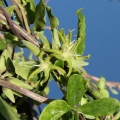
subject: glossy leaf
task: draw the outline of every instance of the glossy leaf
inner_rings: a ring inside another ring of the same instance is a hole
[[[5,95],[14,103],[15,103],[15,99],[13,93],[11,89],[3,87],[2,90]]]
[[[5,116],[3,117],[7,120],[20,120],[19,116],[16,109],[13,107],[12,107],[8,104],[0,97],[0,104],[1,102],[0,107],[0,112],[2,116]]]
[[[24,7],[26,8],[27,16],[29,24],[33,24],[35,19],[35,5],[34,0],[25,0],[25,4]]]
[[[52,14],[52,12],[51,8],[47,6],[46,8],[48,16],[50,23],[51,28],[55,28],[58,29],[59,23],[58,19]]]
[[[76,13],[78,17],[78,31],[77,36],[78,44],[77,42],[78,46],[77,49],[77,53],[81,55],[84,53],[85,45],[85,41],[86,33],[85,28],[86,30],[85,18],[83,14],[82,13],[82,9],[80,9],[76,11]],[[79,39],[80,38],[82,39]]]
[[[53,120],[51,119],[56,120],[59,118],[64,114],[69,111],[70,111],[70,107],[65,101],[61,100],[56,100],[54,101],[53,101],[46,106],[42,112],[40,116],[39,120]]]
[[[21,87],[29,90],[33,89],[31,86],[27,84],[23,81],[16,78],[11,77],[10,79],[9,77],[9,82],[13,84]]]
[[[27,41],[23,40],[22,40],[25,46],[36,56],[38,56],[40,53],[40,48],[37,47],[33,44]]]
[[[39,4],[36,6],[35,13],[35,18],[33,30],[36,31],[42,31],[46,24],[45,17],[45,13],[46,7],[43,0],[40,0]]]
[[[78,110],[78,111],[88,115],[99,116],[106,116],[110,115],[114,113],[118,110],[120,109],[120,102],[117,100],[113,98],[102,98],[104,99],[96,100],[95,100],[91,102],[89,102],[81,106]]]
[[[0,50],[2,50],[6,49],[7,45],[6,46],[6,41],[4,39],[0,39]]]
[[[72,77],[71,75],[68,81],[67,88],[67,99],[69,104],[72,108],[80,102],[82,97],[83,97],[83,96],[85,92],[84,80],[83,80],[82,76],[81,76],[77,74],[73,74]]]

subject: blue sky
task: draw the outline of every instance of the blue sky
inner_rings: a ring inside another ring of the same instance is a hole
[[[88,60],[89,64],[89,66],[85,67],[85,68],[89,74],[93,75],[98,77],[103,76],[108,80],[112,81],[116,81],[120,82],[120,56],[119,52],[120,48],[120,1],[118,0],[68,0],[49,0],[48,6],[52,7],[53,14],[58,18],[60,23],[59,28],[59,29],[64,28],[67,34],[68,29],[75,29],[77,30],[77,20],[76,11],[80,8],[84,8],[83,11],[84,16],[85,14],[86,20],[86,45],[85,54],[83,55],[91,54],[91,58]],[[57,90],[57,86],[54,85],[56,84],[52,82],[50,85],[51,91],[49,95],[50,97],[54,97],[56,94],[56,98],[61,98],[62,94],[58,92],[59,88]],[[120,99],[119,95],[112,95],[111,93],[111,96]],[[46,34],[49,39],[51,39],[50,36],[47,31],[47,34]],[[73,32],[75,33],[78,31]]]

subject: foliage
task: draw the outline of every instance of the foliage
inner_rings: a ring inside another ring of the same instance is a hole
[[[78,23],[77,36],[75,41],[72,40],[73,35],[71,30],[69,30],[67,36],[63,28],[59,30],[59,22],[52,12],[51,8],[45,4],[43,0],[39,1],[38,5],[35,5],[34,0],[15,0],[17,1],[11,0],[13,5],[8,7],[5,1],[1,0],[0,5],[0,28],[1,32],[0,43],[0,87],[1,85],[0,94],[0,120],[24,120],[31,119],[26,116],[30,117],[30,114],[19,113],[19,107],[25,102],[31,100],[27,98],[33,98],[32,103],[38,105],[42,103],[46,103],[47,105],[43,110],[39,117],[39,120],[79,120],[92,119],[99,120],[103,119],[110,120],[114,117],[116,119],[120,119],[120,102],[116,99],[109,97],[109,93],[106,87],[105,79],[102,76],[97,84],[92,83],[90,79],[88,78],[88,74],[83,67],[89,64],[85,60],[89,59],[90,55],[84,56],[83,55],[85,47],[85,38],[86,34],[85,30],[86,28],[85,17],[82,13],[82,9],[77,10],[76,14],[78,18]],[[46,97],[49,91],[49,83],[52,78],[58,85],[64,96],[61,100],[50,99]],[[48,40],[47,36],[44,35],[44,31],[46,24],[46,15],[50,23],[50,30],[52,37],[52,43]],[[25,54],[26,49],[29,50],[29,55]],[[17,49],[17,51],[14,50]]]

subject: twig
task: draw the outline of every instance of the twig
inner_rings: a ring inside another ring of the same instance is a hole
[[[18,6],[21,11],[23,18],[25,27],[29,34],[31,33],[30,27],[29,27],[25,13],[24,7],[23,7],[19,1],[20,0],[15,0]]]
[[[22,15],[16,4],[17,3],[13,0],[10,0],[12,4],[12,5],[16,5],[15,12],[17,13],[19,20],[20,18],[21,23],[23,23],[23,20]]]
[[[106,81],[106,86],[107,86],[111,89],[112,87],[116,87],[119,91],[120,89],[120,83],[118,82],[116,82]],[[99,80],[99,78],[94,76],[92,76],[88,74],[86,75],[84,75],[82,76],[90,79],[94,81],[94,82],[98,82]]]
[[[51,30],[51,27],[49,26],[45,26],[44,29]]]
[[[21,27],[14,22],[13,21],[13,26],[14,26],[17,32],[19,32],[20,35],[24,37],[25,40],[27,40],[32,43],[38,47],[40,47],[40,43],[35,39],[36,38],[31,35]],[[8,22],[7,21],[5,17],[1,12],[0,14],[0,19],[4,21],[4,22]],[[4,27],[1,25],[0,24],[0,29],[5,30],[5,25]],[[10,29],[6,28],[6,30],[10,31]],[[3,27],[3,28],[2,29],[2,27]],[[18,37],[18,36],[17,35],[17,37]]]
[[[0,38],[2,38],[3,40],[4,36],[4,35],[0,33]]]
[[[39,102],[48,104],[49,103],[53,100],[55,99],[49,99],[45,97],[39,95],[35,93],[23,88],[13,84],[9,82],[5,81],[5,79],[1,79],[0,77],[0,86],[3,86],[13,90],[22,94],[37,101]]]
[[[47,5],[49,1],[50,0],[46,0],[45,3],[45,5]]]

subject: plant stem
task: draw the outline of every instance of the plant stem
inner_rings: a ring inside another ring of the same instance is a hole
[[[39,95],[33,92],[18,86],[10,83],[11,82],[7,82],[5,79],[1,79],[0,77],[0,86],[3,86],[13,90],[22,94],[37,101],[39,102],[48,104],[49,103],[53,100],[55,99],[49,99]]]
[[[26,13],[23,6],[21,4],[18,0],[16,0],[16,2],[21,11],[23,18],[25,27],[29,34],[31,33],[30,27],[29,27],[27,18],[26,17],[25,13]]]

